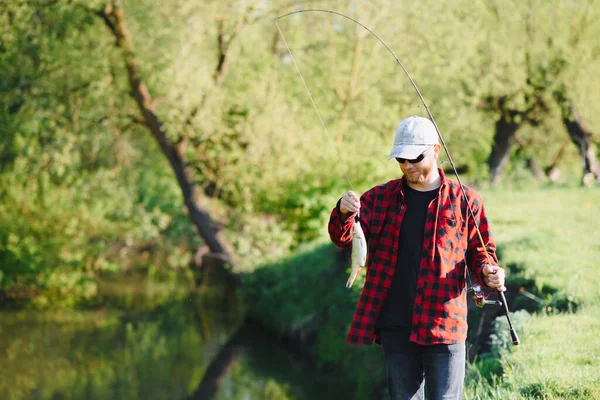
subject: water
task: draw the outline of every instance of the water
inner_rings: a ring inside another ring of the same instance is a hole
[[[201,399],[212,393],[217,400],[242,399],[266,399],[289,400],[347,398],[339,378],[319,373],[300,357],[279,346],[270,334],[255,326],[242,326],[241,307],[238,300],[221,287],[197,290],[186,285],[145,281],[133,278],[103,283],[100,287],[100,296],[93,306],[84,310],[14,311],[0,310],[0,400],[39,399]]]

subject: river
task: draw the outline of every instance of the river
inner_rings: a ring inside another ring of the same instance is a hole
[[[198,399],[210,397],[217,400],[242,399],[290,400],[347,398],[341,378],[320,372],[300,354],[288,350],[267,332],[258,327],[242,325],[241,305],[218,287],[197,289],[184,282],[141,279],[137,277],[122,277],[100,283],[98,296],[85,307],[43,310],[0,310],[0,400],[57,399],[145,399]]]

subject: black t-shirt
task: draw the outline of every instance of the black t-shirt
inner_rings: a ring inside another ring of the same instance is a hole
[[[393,279],[376,326],[383,329],[407,327],[411,327],[412,313],[415,296],[417,279],[420,267],[425,221],[428,207],[431,201],[437,197],[438,189],[423,192],[412,189],[407,183],[404,187],[404,200],[406,208],[400,229],[398,249],[398,261]]]

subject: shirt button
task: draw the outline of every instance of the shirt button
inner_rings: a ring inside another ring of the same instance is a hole
[[[401,209],[404,210],[405,206],[403,205],[402,204]]]

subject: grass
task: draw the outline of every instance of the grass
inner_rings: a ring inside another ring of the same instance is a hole
[[[499,350],[503,375],[482,377],[475,374],[467,382],[465,399],[511,398],[536,399],[583,399],[600,398],[600,338],[597,334],[600,330],[600,275],[599,271],[600,249],[597,224],[600,216],[600,191],[586,188],[536,188],[511,192],[487,191],[482,193],[491,224],[500,252],[500,264],[510,269],[508,279],[521,284],[532,284],[544,306],[539,312],[519,321],[518,332],[522,341],[519,347],[508,346]],[[577,310],[552,306],[560,303],[559,298],[574,302]]]
[[[542,315],[532,317],[529,322],[523,329],[523,347],[504,356],[505,370],[508,379],[519,394],[529,398],[582,399],[600,398],[600,341],[597,334],[600,330],[600,309],[592,308],[576,314]]]
[[[600,258],[600,241],[598,241],[598,222],[600,222],[600,191],[586,188],[537,188],[532,190],[523,190],[511,192],[491,191],[482,194],[497,243],[501,250],[501,265],[516,265],[517,278],[534,280],[538,290],[545,287],[555,289],[588,305],[600,306],[600,270],[598,266]]]

